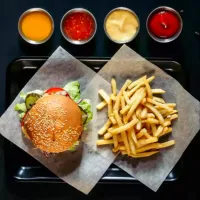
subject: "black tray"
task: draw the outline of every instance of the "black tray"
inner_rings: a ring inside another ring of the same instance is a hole
[[[6,140],[5,143],[5,166],[7,177],[16,180],[14,181],[23,182],[64,182],[56,176],[46,168],[33,158],[19,148],[14,145]],[[6,96],[7,108],[22,88],[24,86],[37,70],[48,59],[45,57],[41,57],[39,58],[33,57],[29,58],[20,58],[15,60],[8,66],[7,71],[7,81]],[[139,183],[136,179],[117,167],[113,163],[98,183]],[[176,62],[171,60],[157,59],[149,59],[150,61],[158,66],[176,79],[184,86],[184,79],[182,69],[180,64]],[[110,58],[98,59],[100,58],[77,58],[95,71],[98,71]],[[180,160],[167,177],[165,182],[169,182],[174,181],[178,179],[181,173],[182,161]]]

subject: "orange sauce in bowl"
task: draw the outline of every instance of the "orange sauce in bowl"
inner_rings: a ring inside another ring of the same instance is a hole
[[[50,35],[52,31],[52,22],[50,18],[45,12],[39,11],[29,12],[26,16],[23,17],[21,24],[21,29],[23,34],[27,39],[39,42],[44,40],[48,38]]]

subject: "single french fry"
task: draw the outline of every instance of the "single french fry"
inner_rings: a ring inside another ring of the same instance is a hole
[[[148,119],[144,120],[145,123],[152,124],[159,124],[159,121],[157,119],[153,118],[146,118]]]
[[[133,82],[128,86],[128,90],[129,88],[130,90],[136,86],[144,80],[144,78],[148,77],[146,75]]]
[[[147,113],[147,118],[155,118],[155,115],[152,113]]]
[[[112,140],[113,138],[114,148],[116,148],[118,147],[118,139],[116,135],[114,136],[113,136]]]
[[[113,77],[111,80],[112,94],[116,96],[117,92],[117,86],[116,81]]]
[[[119,150],[121,151],[125,151],[126,150],[125,146],[119,146]]]
[[[160,123],[160,124],[164,123],[164,118],[163,117],[157,109],[153,107],[150,103],[145,103],[144,106],[145,106],[153,112],[158,119]]]
[[[178,113],[178,110],[174,110],[170,113],[171,115],[174,114]]]
[[[97,140],[96,144],[99,146],[99,145],[103,145],[112,144],[114,143],[113,139],[109,140]]]
[[[124,115],[125,114],[127,113],[131,106],[130,105],[126,105],[121,111],[120,109],[120,114]]]
[[[150,134],[146,132],[145,134],[144,132],[144,136],[148,139],[149,138],[151,138]]]
[[[125,106],[125,100],[124,96],[121,96],[121,104],[122,110]],[[127,123],[126,120],[126,116],[124,115],[122,116],[123,120],[123,123],[126,124]]]
[[[127,155],[127,151],[121,151],[122,156],[123,155]]]
[[[157,149],[165,148],[171,146],[175,144],[175,140],[171,140],[163,143],[159,143],[159,145]]]
[[[140,148],[136,149],[136,153],[141,153],[149,150],[156,149],[158,148],[158,144],[160,143],[151,143],[153,144],[149,144]]]
[[[127,81],[126,79],[126,81],[120,90],[116,98],[115,104],[113,109],[119,111],[120,103],[120,97],[121,97],[124,90],[126,90],[126,88],[130,85],[132,81],[128,79]]]
[[[129,104],[130,100],[128,96],[126,91],[123,91],[123,95],[125,99],[127,106]]]
[[[135,154],[131,154],[130,156],[135,158],[148,157],[155,154],[159,152],[160,151],[154,151],[150,152],[147,152]]]
[[[123,96],[122,95],[120,100],[121,102],[122,110],[125,106],[125,97]]]
[[[105,100],[103,101],[96,106],[97,109],[100,110],[104,108],[107,104],[107,102]]]
[[[158,138],[156,137],[150,137],[152,138],[138,140],[137,145],[136,143],[137,148],[139,148],[148,144],[153,143],[158,141]]]
[[[100,95],[106,102],[108,105],[110,102],[110,98],[108,94],[102,89],[100,89],[98,93],[100,94]]]
[[[151,131],[152,133],[151,128],[149,123],[145,123],[145,127],[146,127],[148,133],[151,133]]]
[[[118,134],[117,136],[118,138],[118,142],[120,142],[118,143],[123,142],[123,140],[120,134]]]
[[[165,121],[162,125],[163,127],[167,127],[167,126],[171,125],[171,121],[169,120],[165,120]]]
[[[126,148],[126,150],[129,156],[130,152],[130,150],[127,136],[125,131],[123,131],[122,133],[121,131],[121,136],[123,141]],[[119,114],[117,110],[114,110],[114,112],[115,118],[119,126],[119,128],[123,126],[123,124],[120,116],[119,115]],[[113,131],[116,130],[115,128]]]
[[[166,111],[168,110],[162,109],[156,109],[160,111],[159,112],[162,116],[163,114],[163,117],[168,115],[170,112]]]
[[[155,136],[157,129],[155,124],[151,124],[150,127],[151,125],[151,131],[152,129],[153,136]]]
[[[165,127],[161,134],[157,136],[159,137],[163,136],[171,132],[172,132],[172,128],[170,127]]]
[[[144,127],[139,133],[138,132],[136,136],[137,140],[141,138],[146,132],[147,134],[147,131]]]
[[[137,131],[140,131],[142,128],[142,122],[140,120],[136,125],[135,127]]]
[[[146,95],[145,90],[146,89],[142,90],[140,94],[139,94],[137,98],[133,103],[131,106],[130,110],[129,110],[126,119],[127,117],[127,122],[133,114],[137,107],[145,96]]]
[[[113,111],[112,106],[112,101],[111,99],[107,105],[108,105],[108,118],[111,116]]]
[[[108,129],[109,134],[111,131],[119,127],[118,125],[115,125],[113,126],[109,128]]]
[[[152,94],[164,94],[166,92],[164,90],[160,89],[150,89],[152,90]]]
[[[142,119],[145,119],[147,117],[148,109],[145,107],[144,107],[140,115],[141,120]]]
[[[130,148],[131,153],[135,153],[134,154],[136,153],[136,150],[135,152],[136,148],[133,140],[131,135],[131,131],[129,128],[128,133],[128,137]]]
[[[172,140],[167,142],[161,143],[157,143],[149,144],[140,148],[136,149],[136,153],[140,153],[154,149],[160,149],[165,148],[171,146],[175,144],[175,140]]]
[[[104,139],[107,140],[113,137],[111,133],[108,132],[104,134]]]
[[[141,105],[142,104],[146,103],[146,98],[145,98],[141,101]]]
[[[107,130],[110,126],[111,124],[111,122],[109,118],[107,121],[103,126],[98,132],[99,135],[103,135]]]
[[[111,94],[110,97],[112,101],[116,101],[116,96],[113,94]]]
[[[167,107],[172,107],[172,108],[176,107],[176,104],[174,103],[166,103],[165,105],[169,106]]]
[[[153,96],[153,100],[157,101],[157,102],[165,104],[165,102],[163,98]]]
[[[139,120],[140,116],[142,110],[142,106],[140,105],[139,105],[136,110],[136,115]]]
[[[172,114],[170,120],[173,120],[178,118],[178,115],[177,114],[173,114],[173,116]]]
[[[166,119],[170,120],[171,116],[172,115],[168,115],[167,114]]]
[[[171,118],[171,114],[170,113],[172,112],[167,112],[169,111],[165,112],[166,113],[162,112],[165,113],[161,115],[165,118],[167,117],[170,118],[168,116],[170,115]],[[170,119],[169,118],[169,120],[170,120]]]
[[[154,134],[155,137],[159,136],[162,132],[164,128],[161,124],[157,129],[155,135]]]
[[[134,142],[135,145],[137,142],[136,134],[134,128],[132,127],[133,128],[129,129],[131,136],[131,137]]]
[[[117,146],[117,147],[112,149],[112,150],[115,154],[118,150],[119,152],[119,146]]]
[[[115,125],[117,123],[115,119],[113,114],[111,114],[111,116],[109,118],[113,125]]]
[[[152,99],[153,95],[152,94],[151,88],[149,84],[149,83],[145,77],[144,82],[146,87],[147,95],[148,98]]]
[[[122,132],[124,132],[133,127],[139,120],[137,119],[135,119],[126,124],[121,126],[119,124],[120,127],[115,129],[111,131],[111,134],[114,135],[118,134]]]

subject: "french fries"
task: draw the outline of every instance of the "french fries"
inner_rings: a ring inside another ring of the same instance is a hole
[[[134,158],[148,157],[159,152],[159,149],[166,148],[176,144],[174,140],[161,143],[159,142],[159,138],[164,136],[172,132],[172,127],[171,127],[173,120],[178,119],[178,111],[175,110],[176,104],[174,103],[168,103],[161,97],[156,96],[166,93],[160,88],[152,89],[150,83],[154,80],[155,76],[147,77],[146,75],[135,81],[127,80],[118,93],[116,80],[112,77],[111,84],[111,88],[112,92],[109,96],[103,89],[99,89],[99,95],[102,97],[103,101],[96,106],[97,110],[100,110],[107,106],[108,110],[108,118],[106,122],[98,132],[98,134],[101,138],[95,143],[99,146],[104,145],[112,145],[113,147],[112,151],[116,153],[119,152],[123,155],[127,155]]]
[[[100,89],[99,92],[100,95],[106,102],[108,105],[110,102],[110,98],[108,94],[102,89]]]
[[[108,119],[106,123],[104,125],[98,132],[99,135],[102,135],[106,132],[109,127],[110,127],[111,123],[110,119]]]
[[[96,106],[97,109],[100,110],[104,108],[107,104],[107,102],[105,100],[103,101]]]

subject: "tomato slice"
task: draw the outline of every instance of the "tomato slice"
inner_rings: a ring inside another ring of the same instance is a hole
[[[62,88],[56,87],[55,87],[48,89],[45,93],[49,94],[53,94],[57,92],[66,91]]]
[[[57,87],[53,87],[49,89],[44,93],[51,95],[56,93],[59,92],[65,91],[66,93],[65,97],[66,96],[67,97],[70,95],[62,88]]]

